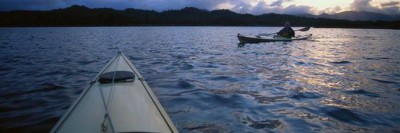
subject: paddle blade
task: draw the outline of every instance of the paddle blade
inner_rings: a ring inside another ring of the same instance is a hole
[[[297,30],[300,31],[307,31],[311,28],[309,27],[304,27],[304,28]]]

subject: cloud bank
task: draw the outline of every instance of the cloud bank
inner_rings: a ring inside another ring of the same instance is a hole
[[[236,4],[231,10],[241,13],[246,13],[257,14],[270,13],[289,14],[304,14],[311,13],[311,12],[313,8],[309,6],[302,6],[294,5],[284,6],[285,1],[286,2],[290,2],[293,0],[277,0],[269,4],[264,1],[259,1],[254,3],[256,4],[246,3],[245,1],[241,1],[241,3]]]
[[[400,14],[400,2],[396,1],[382,2],[378,5],[371,5],[371,0],[355,0],[349,5],[331,7],[321,10],[319,10],[315,7],[296,4],[296,0],[274,0],[270,1],[264,0],[0,0],[0,11],[23,10],[47,10],[63,8],[73,5],[83,5],[92,8],[100,8],[104,7],[118,9],[122,9],[131,8],[161,11],[173,9],[180,9],[186,7],[193,7],[210,10],[220,9],[222,8],[231,10],[240,13],[249,13],[257,15],[267,13],[292,14],[310,14],[331,13],[335,13],[346,10],[363,11],[367,11],[391,14]]]
[[[375,6],[371,5],[371,0],[354,0],[350,7],[351,7],[351,10],[358,11],[362,11],[375,12],[389,14],[400,14],[400,10],[399,3],[400,2],[392,1],[380,4],[380,7]]]

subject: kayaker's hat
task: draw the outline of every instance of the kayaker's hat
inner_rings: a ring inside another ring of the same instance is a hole
[[[285,24],[285,26],[290,26],[290,22],[288,21],[286,21]]]

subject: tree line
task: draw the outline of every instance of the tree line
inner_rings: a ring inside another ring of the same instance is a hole
[[[396,21],[359,21],[341,20],[321,18],[312,18],[289,15],[272,13],[259,15],[245,14],[236,13],[229,10],[216,10],[210,11],[189,7],[178,10],[170,10],[159,12],[148,10],[134,9],[116,10],[109,8],[98,8],[92,9],[82,6],[75,5],[64,9],[58,9],[47,11],[14,11],[0,12],[0,26],[5,27],[22,27],[27,26],[31,27],[42,26],[282,26],[285,21],[290,21],[293,26],[306,26],[332,28],[381,28],[400,29],[400,20]]]

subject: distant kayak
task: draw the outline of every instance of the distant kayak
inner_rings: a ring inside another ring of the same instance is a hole
[[[53,128],[51,132],[56,133],[60,132],[71,133],[106,133],[129,132],[144,132],[148,133],[152,132],[173,133],[178,132],[167,114],[155,96],[150,88],[134,66],[120,51],[106,66],[82,93],[75,103],[71,105],[64,115]]]
[[[312,34],[302,36],[298,36],[291,38],[287,38],[276,36],[247,36],[239,34],[237,36],[240,43],[251,43],[268,42],[285,41],[303,40],[305,40],[309,39],[312,35]]]

